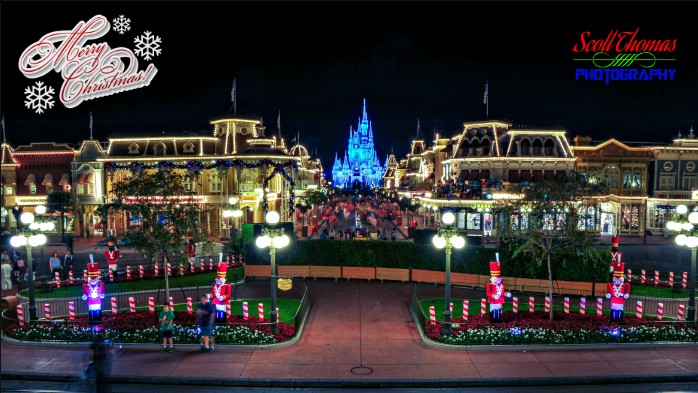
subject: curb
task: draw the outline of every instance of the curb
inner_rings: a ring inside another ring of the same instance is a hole
[[[470,387],[551,386],[627,384],[666,383],[686,383],[698,381],[698,373],[683,375],[640,375],[585,377],[546,378],[492,379],[418,379],[414,380],[400,379],[377,380],[317,379],[307,379],[287,380],[246,378],[236,379],[214,378],[170,377],[121,377],[117,376],[108,378],[108,382],[115,384],[161,385],[200,386],[255,387],[318,388],[447,388]],[[2,380],[27,381],[75,382],[79,381],[78,375],[62,374],[51,374],[41,373],[31,374],[12,372],[1,372]]]
[[[698,347],[698,342],[677,342],[623,343],[589,344],[532,344],[510,345],[455,345],[438,342],[426,337],[423,328],[419,323],[412,305],[410,305],[410,312],[415,322],[416,328],[423,343],[431,347],[447,350],[459,351],[542,351],[577,350],[590,350],[609,349],[619,347],[625,349],[633,349],[691,347]]]

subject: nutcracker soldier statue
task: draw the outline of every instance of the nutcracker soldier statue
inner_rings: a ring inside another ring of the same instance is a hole
[[[501,321],[502,307],[505,301],[504,297],[510,297],[512,296],[510,292],[505,292],[505,288],[501,278],[501,265],[499,261],[495,262],[490,262],[491,277],[490,282],[486,286],[486,293],[490,311],[490,323],[500,323]],[[497,252],[497,260],[499,260],[499,255]]]
[[[185,240],[184,254],[189,262],[194,262],[196,268],[199,267],[195,257],[196,257],[195,244],[192,231],[188,231]]]
[[[622,252],[618,251],[619,239],[619,237],[612,237],[612,242],[611,253],[612,257],[609,270],[612,274],[616,269],[616,265],[620,264],[622,261]]]
[[[624,283],[624,263],[619,263],[614,266],[613,281],[607,284],[607,291],[606,298],[611,299],[611,320],[614,321],[621,322],[623,317],[623,312],[625,300],[628,299],[630,292],[630,287],[629,283]]]
[[[106,259],[110,270],[111,270],[116,274],[117,269],[118,265],[118,258],[120,258],[120,251],[116,246],[116,242],[115,238],[111,237],[108,242],[108,249],[104,253]]]
[[[217,276],[212,287],[212,302],[216,309],[215,323],[225,323],[226,319],[226,312],[230,302],[231,292],[232,288],[230,284],[226,284],[227,264],[226,262],[220,262],[217,267]]]
[[[87,303],[89,314],[89,320],[91,324],[98,324],[101,320],[101,301],[105,296],[105,287],[100,278],[98,263],[94,263],[92,254],[90,254],[91,262],[87,264],[88,276],[88,280],[83,285],[83,294],[82,299],[87,301]]]

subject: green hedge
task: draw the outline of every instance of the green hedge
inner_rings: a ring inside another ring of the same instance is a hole
[[[350,266],[368,267],[409,268],[431,270],[444,270],[445,252],[430,245],[400,241],[374,241],[302,240],[293,242],[288,248],[277,250],[276,259],[278,265]],[[502,245],[499,249],[470,246],[460,250],[453,250],[451,265],[453,272],[489,275],[489,261],[495,261],[495,252],[500,252],[503,276],[547,279],[547,268],[545,264],[522,255],[512,258],[513,246]],[[610,253],[605,250],[594,250],[584,255],[567,254],[553,260],[553,278],[558,280],[581,281],[590,281],[594,278],[604,280],[607,276]],[[246,262],[250,264],[269,264],[270,259],[267,250],[262,251],[249,244],[245,250]]]

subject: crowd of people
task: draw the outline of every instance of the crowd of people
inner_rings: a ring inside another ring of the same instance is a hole
[[[10,295],[14,285],[23,277],[27,275],[28,271],[28,264],[18,249],[10,247],[10,248],[0,250],[0,271],[1,275],[0,280],[2,284],[3,297]],[[74,257],[71,249],[69,247],[62,257],[58,251],[54,251],[50,257],[45,262],[34,260],[32,264],[32,270],[35,279],[38,263],[47,263],[48,269],[53,276],[57,272],[62,279],[67,280],[71,271],[74,269]]]

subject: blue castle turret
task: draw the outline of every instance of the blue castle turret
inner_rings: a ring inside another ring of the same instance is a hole
[[[357,131],[354,131],[350,125],[348,144],[348,150],[345,151],[343,160],[338,158],[336,154],[332,172],[333,184],[338,187],[351,187],[356,180],[365,186],[380,186],[385,166],[380,163],[374,145],[374,137],[371,123],[368,119],[366,108],[366,101],[364,98],[362,116],[358,121]]]

